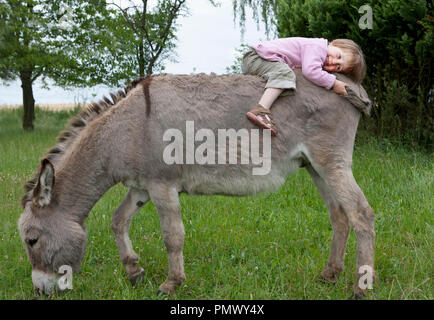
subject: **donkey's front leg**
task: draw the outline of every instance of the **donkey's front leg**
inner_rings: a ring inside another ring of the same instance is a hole
[[[159,214],[163,237],[167,249],[169,266],[168,276],[164,283],[159,286],[159,291],[165,294],[171,294],[175,292],[175,287],[180,285],[186,278],[184,272],[183,254],[182,251],[185,232],[181,217],[181,214],[179,206],[178,191],[171,185],[164,183],[157,183],[159,184],[154,184],[148,189],[151,199],[155,206]]]
[[[139,257],[133,249],[129,236],[129,232],[131,221],[134,216],[139,210],[149,199],[147,192],[145,191],[130,189],[125,199],[115,212],[112,219],[112,229],[115,234],[115,236],[121,260],[126,270],[128,276],[132,284],[134,285],[144,276],[144,270],[136,265],[138,264]]]

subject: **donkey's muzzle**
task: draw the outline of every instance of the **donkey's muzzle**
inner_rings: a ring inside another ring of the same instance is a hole
[[[38,293],[42,293],[48,296],[54,293],[55,292],[60,292],[64,291],[59,286],[57,282],[57,276],[53,274],[49,274],[38,270],[32,270],[32,281],[35,289]]]

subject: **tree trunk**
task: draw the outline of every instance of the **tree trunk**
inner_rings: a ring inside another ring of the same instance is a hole
[[[21,85],[23,92],[23,106],[24,110],[23,119],[23,130],[34,130],[33,121],[35,118],[34,108],[35,102],[33,94],[32,85],[32,80],[31,78],[32,74],[32,70],[25,70],[20,72]]]
[[[153,72],[153,67],[154,63],[155,62],[151,61],[147,69],[146,75],[149,76],[151,76]]]

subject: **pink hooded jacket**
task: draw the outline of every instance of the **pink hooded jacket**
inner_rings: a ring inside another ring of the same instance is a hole
[[[301,68],[304,76],[317,85],[330,89],[332,88],[336,79],[336,76],[329,73],[322,68],[328,53],[328,42],[326,39],[318,38],[312,38],[293,37],[289,38],[283,38],[270,41],[265,41],[251,47],[264,59],[270,61],[280,61],[285,63],[294,69]]]

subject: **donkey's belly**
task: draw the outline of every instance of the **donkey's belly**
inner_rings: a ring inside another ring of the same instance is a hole
[[[298,160],[294,160],[283,163],[273,163],[268,174],[264,175],[254,175],[252,171],[253,167],[240,165],[197,166],[187,166],[183,168],[182,183],[183,192],[184,191],[190,194],[216,194],[240,196],[254,195],[255,194],[276,191],[285,183],[286,177],[290,174],[295,173],[302,163]]]

